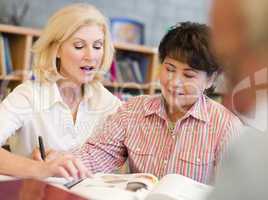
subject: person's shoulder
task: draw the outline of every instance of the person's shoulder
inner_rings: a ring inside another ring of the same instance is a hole
[[[32,90],[34,86],[34,82],[29,80],[26,81],[20,84],[16,87],[15,87],[13,91],[16,92],[20,93],[23,92],[32,92]]]
[[[116,102],[121,104],[121,102],[119,98],[112,93],[106,88],[101,84],[99,84],[101,83],[97,84],[98,89],[99,87],[100,92],[104,98],[114,101],[116,101]]]
[[[237,123],[241,123],[240,119],[232,112],[223,105],[221,103],[217,102],[212,99],[208,97],[206,97],[207,102],[207,106],[209,114],[211,115],[210,118],[212,118],[216,119],[220,118],[224,121],[231,121]]]
[[[26,109],[27,108],[31,108],[34,101],[33,95],[34,93],[34,83],[31,81],[26,81],[20,84],[16,87],[14,89],[2,102],[2,104],[3,106],[13,110],[17,110],[18,108],[22,108]]]
[[[11,93],[7,96],[7,99],[16,99],[18,101],[22,101],[22,99],[32,100],[32,96],[34,92],[34,83],[31,81],[26,81],[22,83],[15,87]]]
[[[137,95],[139,96],[134,96],[129,98],[125,103],[130,106],[140,107],[144,108],[142,107],[146,104],[150,104],[151,103],[159,97],[156,95]]]
[[[122,104],[119,98],[112,93],[99,82],[94,82],[96,83],[91,83],[91,84],[86,87],[88,87],[91,98],[91,104],[95,106],[93,107],[96,109],[104,109],[104,110],[108,109],[117,110]]]
[[[130,112],[133,114],[143,115],[144,114],[148,112],[148,110],[150,110],[157,101],[158,103],[161,99],[159,95],[140,95],[132,97],[131,97],[125,102],[123,104],[122,108],[125,108],[123,109]]]
[[[14,89],[13,91],[16,93],[20,93],[27,94],[29,95],[37,92],[38,91],[43,90],[47,88],[49,88],[53,85],[50,83],[42,83],[38,81],[28,80],[20,84],[15,88]]]

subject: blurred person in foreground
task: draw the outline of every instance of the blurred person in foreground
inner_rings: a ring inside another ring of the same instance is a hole
[[[238,142],[234,143],[231,149],[230,154],[224,163],[222,172],[217,179],[214,191],[209,198],[215,200],[226,199],[231,200],[244,199],[242,200],[263,199],[267,199],[268,193],[266,184],[268,176],[267,166],[268,160],[267,152],[268,148],[267,119],[267,87],[268,37],[268,28],[265,24],[268,17],[268,0],[214,0],[211,12],[212,35],[214,48],[216,53],[223,64],[230,79],[230,96],[232,109],[235,109],[240,116],[249,126],[244,131],[243,135]]]

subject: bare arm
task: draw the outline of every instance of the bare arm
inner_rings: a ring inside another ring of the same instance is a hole
[[[75,159],[72,155],[61,155],[56,158],[55,159],[43,162],[44,161],[35,161],[21,156],[15,155],[1,148],[0,151],[0,174],[15,176],[25,178],[43,178],[51,176],[59,176],[67,178],[73,177],[74,178],[83,178],[89,175],[85,167],[81,164],[79,160]]]

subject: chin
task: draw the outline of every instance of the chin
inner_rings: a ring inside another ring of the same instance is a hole
[[[94,75],[89,75],[91,76],[84,76],[81,80],[82,83],[83,81],[83,84],[89,83],[93,81],[95,77]]]

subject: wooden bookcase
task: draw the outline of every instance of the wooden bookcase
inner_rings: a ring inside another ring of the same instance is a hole
[[[25,81],[28,77],[27,72],[29,72],[31,65],[31,48],[34,42],[41,34],[41,30],[31,28],[21,27],[10,25],[6,25],[0,24],[0,32],[6,36],[7,36],[9,41],[11,54],[11,58],[13,65],[13,70],[17,72],[11,75],[5,76],[0,76],[0,80],[6,80],[20,82],[18,83]],[[144,94],[153,94],[155,91],[154,76],[155,70],[158,66],[158,62],[157,49],[141,45],[137,45],[120,43],[114,43],[116,52],[121,51],[139,54],[141,56],[143,56],[148,59],[148,64],[147,68],[146,79],[143,84],[132,82],[127,82],[121,83],[115,82],[103,81],[103,84],[108,88],[118,89],[125,90],[123,89],[132,90],[142,90]]]

